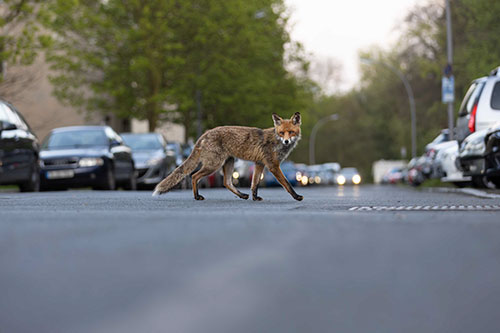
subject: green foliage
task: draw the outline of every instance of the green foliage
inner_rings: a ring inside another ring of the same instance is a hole
[[[54,0],[45,10],[45,25],[56,37],[51,39],[47,58],[55,72],[52,81],[58,99],[88,111],[111,111],[124,118],[134,117],[148,120],[152,130],[160,118],[178,121],[185,125],[189,135],[193,135],[193,121],[196,116],[196,95],[199,99],[203,112],[203,121],[206,128],[226,124],[250,124],[258,126],[270,126],[270,116],[272,112],[287,114],[302,110],[310,95],[306,92],[309,82],[295,77],[285,69],[287,56],[299,63],[305,64],[298,52],[286,55],[285,48],[290,42],[286,27],[286,18],[282,0],[262,0],[249,2],[244,0],[221,1],[211,0],[189,0],[185,1],[167,0],[109,0],[105,2],[96,0]]]
[[[0,36],[0,62],[6,62],[10,65],[29,65],[33,63],[41,47],[41,45],[37,37],[39,30],[37,23],[37,10],[43,1],[41,0],[4,0],[0,2]]]
[[[398,68],[405,76],[412,86],[416,100],[418,153],[423,153],[423,147],[433,139],[442,128],[447,128],[446,105],[441,103],[441,77],[447,62],[446,49],[446,27],[444,1],[435,1],[423,5],[416,6],[409,12],[401,26],[401,37],[391,50],[385,51],[374,48],[360,54],[360,57],[378,60],[376,65],[361,65],[361,81],[359,87],[342,95],[324,96],[318,100],[312,108],[310,120],[311,124],[306,125],[303,137],[307,143],[310,130],[317,120],[332,113],[339,113],[339,120],[324,125],[318,133],[316,143],[316,162],[338,161],[344,166],[357,166],[365,177],[370,175],[372,162],[379,159],[401,159],[400,149],[405,146],[408,157],[411,153],[409,101],[401,80],[382,63]],[[451,2],[454,52],[454,71],[456,86],[456,111],[471,80],[486,75],[494,68],[500,65],[500,21],[497,16],[500,11],[500,2],[493,0],[456,0]],[[308,146],[303,144],[292,157],[298,161],[307,162]]]

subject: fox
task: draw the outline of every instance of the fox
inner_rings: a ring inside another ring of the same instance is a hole
[[[199,194],[198,185],[199,180],[222,168],[223,172],[223,182],[225,187],[241,199],[248,199],[249,195],[241,192],[233,185],[232,180],[235,158],[254,162],[255,166],[251,184],[252,200],[257,201],[264,200],[258,196],[258,186],[265,167],[269,170],[288,193],[297,201],[303,200],[303,196],[297,194],[280,169],[281,162],[287,158],[301,138],[301,114],[297,112],[289,119],[283,119],[274,112],[272,116],[274,127],[263,129],[254,127],[234,126],[220,126],[206,131],[197,141],[191,153],[186,160],[155,187],[153,196],[160,195],[169,191],[197,168],[201,162],[201,168],[192,177],[192,188],[195,200],[204,200],[203,196]]]

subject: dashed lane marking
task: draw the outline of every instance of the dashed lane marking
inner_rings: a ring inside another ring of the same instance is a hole
[[[418,206],[357,206],[349,208],[348,211],[496,211],[500,210],[500,205],[438,205],[430,206],[432,205],[423,206]]]

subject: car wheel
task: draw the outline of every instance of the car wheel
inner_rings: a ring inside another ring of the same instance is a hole
[[[112,168],[113,167],[109,167],[105,178],[101,184],[95,187],[94,188],[94,189],[99,190],[107,190],[111,191],[116,190],[116,182],[114,172]]]
[[[39,167],[35,165],[32,169],[31,171],[30,178],[27,182],[19,184],[19,188],[21,192],[38,192],[40,189],[40,171]]]
[[[500,177],[492,177],[488,179],[494,184],[497,189],[500,189]]]
[[[487,181],[485,176],[473,176],[472,179],[472,186],[475,188],[488,188],[488,181]]]

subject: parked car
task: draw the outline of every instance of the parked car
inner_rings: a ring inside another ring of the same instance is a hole
[[[58,128],[51,131],[42,144],[42,148],[40,152],[41,176],[41,189],[66,189],[72,187],[85,187],[89,186],[101,190],[115,190],[118,184],[126,189],[132,190],[136,189],[136,172],[131,149],[124,144],[123,140],[110,126],[76,126]]]
[[[174,152],[167,149],[167,145],[166,141],[160,133],[122,133],[121,135],[126,145],[132,149],[132,154],[137,174],[137,182],[138,186],[150,187],[154,186],[167,176],[170,172],[174,170],[176,166],[176,157]]]
[[[438,163],[437,169],[441,171],[438,173],[440,178],[442,182],[448,182],[453,184],[458,187],[464,187],[470,185],[472,178],[469,176],[464,176],[462,171],[457,168],[457,161],[459,148],[458,141],[454,140],[449,142],[452,143],[439,151],[436,157],[436,163]]]
[[[39,144],[36,136],[20,113],[10,104],[4,101],[0,100],[0,185],[18,185],[21,192],[27,192],[38,191],[40,186],[39,169]]]
[[[233,179],[233,184],[238,186],[245,187],[250,187],[252,179],[253,171],[253,164],[255,163],[239,159],[236,159],[234,165],[234,169],[232,177]]]
[[[353,167],[347,167],[349,168],[345,168],[341,169],[340,174],[338,175],[336,180],[338,185],[345,185],[352,184],[356,185],[360,184],[362,179],[357,169]]]
[[[461,142],[470,134],[478,131],[487,129],[500,120],[500,67],[492,71],[488,77],[479,78],[473,81],[466,94],[461,104],[457,120],[456,133],[457,140]]]
[[[429,150],[428,155],[432,170],[431,171],[430,178],[441,178],[444,176],[444,172],[442,168],[443,151],[452,146],[456,146],[459,144],[455,141],[445,141],[435,145]]]
[[[282,163],[280,167],[284,175],[291,185],[295,186],[297,183],[296,174],[297,176],[297,170],[293,162],[289,161],[286,161]],[[272,174],[269,170],[266,169],[264,177],[264,180],[265,186],[271,187],[272,186],[281,186],[281,185]]]
[[[485,140],[486,145],[484,154],[486,163],[486,173],[488,180],[492,182],[497,188],[500,188],[500,123],[498,123],[489,130],[486,135]]]
[[[428,144],[426,145],[425,150],[426,153],[431,150],[431,149],[437,145],[441,144],[441,143],[449,141],[449,129],[442,129],[436,138]]]
[[[457,164],[463,172],[464,176],[470,176],[474,187],[484,188],[491,187],[486,177],[485,160],[484,153],[485,155],[485,138],[488,131],[486,128],[475,132],[466,137],[460,146],[458,159],[457,160]]]
[[[396,184],[402,182],[403,182],[404,175],[403,170],[405,168],[400,167],[396,167],[391,169],[382,177],[382,184]]]
[[[181,147],[180,143],[174,142],[171,142],[167,143],[167,150],[171,152],[175,155],[175,158],[176,166],[179,166],[183,161],[184,160],[182,147]]]

